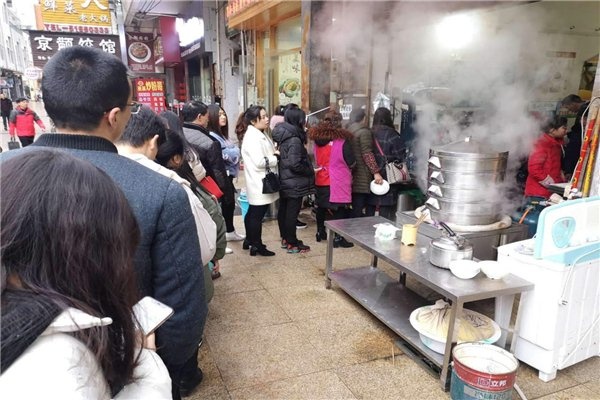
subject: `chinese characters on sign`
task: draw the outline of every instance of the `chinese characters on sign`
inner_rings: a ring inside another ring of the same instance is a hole
[[[103,51],[114,55],[120,58],[121,54],[120,52],[119,39],[117,35],[102,35],[84,34],[62,33],[42,31],[29,31],[30,41],[32,52],[34,66],[42,68],[51,57],[59,51],[67,47],[78,46],[94,47],[102,49]]]
[[[153,34],[137,32],[126,32],[126,44],[128,60],[128,64],[132,72],[155,72],[155,63],[153,51],[155,46]]]
[[[137,78],[135,81],[135,89],[137,100],[140,103],[147,105],[156,112],[159,113],[166,109],[165,104],[164,82],[160,79],[152,78]]]
[[[111,34],[112,28],[111,13],[108,6],[110,0],[40,0],[40,9],[45,30],[57,32],[73,32],[103,34]]]

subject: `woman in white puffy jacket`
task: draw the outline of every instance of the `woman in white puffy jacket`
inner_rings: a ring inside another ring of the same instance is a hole
[[[138,299],[138,294],[133,266],[133,257],[139,236],[136,220],[124,195],[107,175],[89,163],[57,150],[42,149],[20,154],[2,162],[2,173],[0,177],[1,227],[0,261],[1,275],[1,346],[0,393],[6,399],[120,399],[171,399],[171,382],[165,366],[154,350],[153,338],[140,335],[131,309]]]
[[[262,242],[262,221],[270,204],[276,201],[279,197],[278,192],[267,194],[262,193],[263,184],[262,180],[266,174],[267,167],[276,173],[279,152],[275,150],[274,144],[271,138],[265,134],[264,130],[268,127],[269,120],[265,109],[260,106],[251,106],[245,111],[241,124],[246,130],[242,141],[241,152],[244,163],[244,170],[249,208],[245,217],[246,239],[244,243],[244,248],[250,248],[250,255],[272,256],[276,254],[268,249]],[[236,131],[242,127],[237,126]]]

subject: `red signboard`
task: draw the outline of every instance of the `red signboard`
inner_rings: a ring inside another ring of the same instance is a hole
[[[126,32],[126,40],[128,64],[132,72],[147,72],[152,73],[155,71],[154,60],[154,37],[152,33],[130,32]]]
[[[157,78],[135,78],[135,90],[137,101],[150,107],[157,113],[159,113],[166,110],[165,101],[164,80]]]

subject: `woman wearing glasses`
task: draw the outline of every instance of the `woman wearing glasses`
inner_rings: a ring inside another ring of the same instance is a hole
[[[277,172],[278,157],[279,153],[275,148],[272,139],[265,134],[264,130],[268,127],[269,119],[265,109],[260,106],[251,106],[244,113],[243,120],[246,130],[242,144],[242,156],[244,160],[244,170],[249,208],[244,220],[246,231],[246,237],[243,248],[250,248],[250,255],[272,256],[276,254],[268,249],[262,242],[262,221],[270,204],[276,201],[279,197],[279,193],[262,194],[263,180],[269,167],[273,172]]]

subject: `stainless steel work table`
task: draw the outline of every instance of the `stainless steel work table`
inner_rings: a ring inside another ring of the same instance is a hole
[[[456,343],[454,328],[456,316],[462,312],[463,304],[468,302],[515,294],[534,289],[533,284],[511,274],[500,280],[491,280],[480,274],[476,279],[464,280],[455,277],[450,271],[433,266],[429,261],[429,237],[418,234],[416,246],[402,246],[399,238],[389,241],[381,241],[375,238],[375,224],[391,222],[381,217],[366,217],[360,218],[326,221],[326,226],[329,230],[326,260],[326,287],[330,289],[332,281],[390,328],[412,347],[428,359],[441,371],[440,382],[443,389],[447,391],[449,383],[449,366],[452,348]],[[409,322],[410,313],[417,308],[431,303],[405,286],[406,274],[438,293],[451,302],[451,318],[448,330],[451,340],[447,340],[444,356],[432,351],[421,342],[418,333]],[[338,233],[373,255],[370,266],[333,271],[333,232]],[[384,260],[400,271],[400,278],[397,282],[387,274],[377,269],[378,258]],[[513,330],[511,351],[514,347],[519,320],[519,313],[517,309],[516,322]],[[504,341],[509,330],[509,326],[502,326]]]

